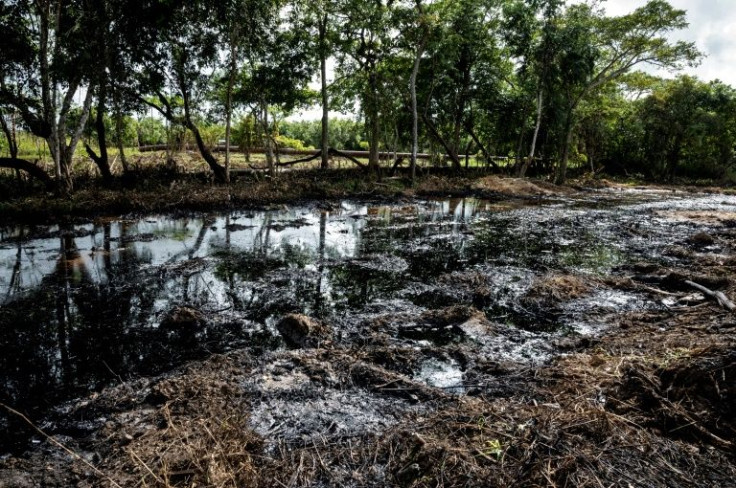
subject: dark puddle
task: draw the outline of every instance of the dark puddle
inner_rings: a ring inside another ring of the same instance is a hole
[[[410,205],[380,206],[346,202],[329,211],[311,207],[182,218],[152,216],[138,220],[103,221],[69,228],[13,228],[0,230],[0,400],[37,418],[62,402],[135,377],[160,374],[186,362],[237,348],[249,348],[258,355],[284,347],[274,325],[284,313],[297,312],[318,318],[335,327],[335,343],[341,346],[440,348],[465,348],[463,354],[501,361],[540,362],[559,353],[552,338],[565,334],[590,334],[602,329],[607,313],[662,306],[634,293],[602,288],[562,305],[556,311],[526,309],[518,304],[535,279],[552,272],[597,277],[623,273],[624,264],[637,260],[668,263],[678,260],[665,252],[673,243],[686,242],[694,231],[693,223],[661,217],[662,210],[687,209],[736,210],[736,197],[694,196],[627,192],[625,198],[614,193],[582,201],[511,206],[471,199],[421,202]],[[428,355],[402,374],[428,386],[465,394],[464,377],[478,377],[478,361]],[[424,313],[457,305],[475,307],[483,315],[442,322],[422,319]],[[5,438],[1,451],[23,447],[26,438],[17,421],[0,416],[0,426]],[[381,402],[365,407],[365,425],[384,422]],[[202,313],[202,320],[171,319],[178,306]],[[262,432],[272,431],[278,418],[258,426]],[[341,405],[347,399],[329,397],[328,405]],[[302,410],[314,408],[307,397]]]

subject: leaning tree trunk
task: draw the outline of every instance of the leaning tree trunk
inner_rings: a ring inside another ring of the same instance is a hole
[[[540,88],[537,99],[537,106],[535,127],[531,143],[529,155],[520,168],[518,176],[524,178],[530,165],[534,158],[538,136],[540,130],[543,110],[543,92]]]
[[[186,126],[192,133],[194,135],[197,146],[200,153],[212,171],[217,181],[222,183],[226,182],[226,176],[224,167],[219,164],[217,160],[212,154],[206,145],[197,126],[190,120],[186,120]]]
[[[48,174],[41,168],[30,162],[16,157],[10,158],[0,158],[0,168],[6,168],[13,169],[17,171],[23,171],[42,182],[47,190],[54,190],[54,182]]]
[[[184,126],[191,131],[194,136],[199,152],[212,171],[217,181],[223,183],[227,181],[225,168],[221,165],[213,155],[204,142],[200,132],[192,120],[189,99],[189,92],[184,82],[180,76],[179,81],[179,86],[183,101],[184,109]]]
[[[109,159],[106,140],[106,131],[104,121],[104,115],[106,112],[106,106],[107,90],[105,80],[102,80],[98,93],[98,100],[97,111],[95,119],[95,128],[100,154],[96,154],[89,144],[85,144],[85,148],[87,153],[97,166],[102,176],[104,181],[109,182],[112,176],[109,164]]]

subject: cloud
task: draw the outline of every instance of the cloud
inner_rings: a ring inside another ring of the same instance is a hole
[[[682,31],[673,32],[669,37],[673,40],[682,40],[695,42],[697,46],[706,56],[698,67],[685,69],[685,72],[707,81],[718,79],[736,87],[736,11],[733,0],[669,0],[675,8],[686,10],[689,27]],[[620,15],[628,13],[645,4],[646,0],[611,0],[602,4],[609,15]],[[667,73],[657,73],[663,76]]]

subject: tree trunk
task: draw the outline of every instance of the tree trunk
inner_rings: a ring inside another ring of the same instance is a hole
[[[570,146],[571,146],[573,133],[572,113],[568,113],[567,119],[565,125],[565,137],[562,150],[562,155],[558,165],[555,180],[555,184],[564,184],[566,180]]]
[[[424,112],[421,116],[424,123],[427,128],[432,136],[436,141],[440,143],[447,153],[447,156],[451,159],[454,168],[462,167],[457,153],[453,151],[451,147],[438,131],[435,125],[432,121]]]
[[[8,125],[2,112],[0,112],[0,124],[7,140],[9,152],[11,159],[17,159],[18,153],[18,149],[16,133],[15,115],[14,111],[10,116],[11,120],[11,126]],[[16,178],[19,184],[22,184],[22,176],[19,168],[15,168]]]
[[[69,195],[73,190],[73,159],[76,148],[81,138],[89,116],[93,95],[93,90],[92,86],[87,86],[87,93],[84,102],[80,119],[68,145],[66,141],[67,119],[70,110],[73,97],[79,85],[78,82],[71,84],[63,102],[59,115],[58,123],[55,124],[56,128],[52,137],[57,153],[57,183],[62,194]]]
[[[269,174],[273,179],[275,175],[274,155],[271,140],[271,136],[269,128],[268,107],[267,103],[262,102],[264,140],[267,163]]]
[[[33,177],[41,181],[45,186],[47,190],[54,190],[54,183],[50,176],[42,169],[31,162],[14,157],[12,158],[0,158],[0,167],[24,171]]]
[[[4,116],[0,111],[0,123],[5,136],[8,143],[9,151],[11,159],[16,159],[18,154],[18,148],[16,139],[15,134],[15,123],[13,119],[12,124],[12,132],[6,121]]]
[[[410,165],[411,181],[413,185],[416,178],[416,173],[418,146],[418,121],[419,117],[418,112],[417,101],[416,82],[420,65],[421,58],[424,51],[424,40],[418,46],[410,79],[411,102],[412,116],[412,144]]]
[[[186,126],[193,134],[199,151],[205,161],[213,172],[217,181],[220,182],[226,182],[225,169],[218,163],[216,158],[212,154],[206,146],[196,125],[192,122],[188,120]]]
[[[226,125],[225,142],[226,146],[225,151],[225,163],[224,167],[225,175],[225,183],[230,184],[230,170],[231,166],[230,155],[231,136],[232,114],[232,106],[233,90],[237,69],[237,45],[238,27],[236,26],[233,31],[231,41],[229,78],[228,81],[226,97]]]
[[[378,173],[380,172],[379,157],[380,123],[378,113],[378,82],[376,72],[372,71],[369,76],[369,103],[366,112],[368,119],[369,153],[369,162],[368,166],[369,170]]]
[[[477,145],[479,149],[482,153],[486,160],[486,167],[489,165],[493,167],[495,171],[500,171],[500,167],[498,165],[493,159],[492,155],[488,151],[487,149],[482,143],[474,131],[472,124],[469,121],[466,126],[466,130],[468,134],[471,138],[473,142]],[[466,153],[468,152],[466,149]]]
[[[124,149],[123,139],[124,123],[122,111],[120,105],[119,97],[117,90],[113,89],[113,102],[115,106],[115,134],[116,144],[119,154],[124,174],[128,174],[129,169]]]
[[[518,176],[524,178],[530,165],[534,158],[538,136],[540,130],[543,110],[543,92],[540,88],[537,99],[537,106],[535,128],[531,143],[529,155],[521,166]]]
[[[327,82],[327,65],[326,60],[327,56],[326,35],[328,18],[325,12],[319,26],[320,55],[321,75],[321,87],[322,109],[321,144],[321,169],[329,169],[329,102]]]
[[[184,126],[191,131],[194,136],[199,152],[212,171],[217,181],[221,183],[226,182],[226,177],[225,168],[219,164],[217,160],[205,145],[197,126],[192,120],[189,102],[189,92],[185,83],[180,74],[178,82],[183,101],[185,115],[184,116]],[[169,117],[173,116],[169,113]]]
[[[98,95],[98,100],[97,111],[95,119],[95,127],[100,153],[98,156],[88,144],[85,144],[85,150],[98,167],[102,176],[104,181],[109,182],[112,176],[109,164],[109,159],[106,142],[106,131],[104,121],[104,115],[106,111],[106,95],[107,90],[105,80],[103,79],[99,88]]]
[[[680,157],[683,135],[680,133],[678,133],[675,138],[672,148],[668,151],[667,158],[667,166],[666,173],[669,180],[673,181],[675,177],[678,164]]]

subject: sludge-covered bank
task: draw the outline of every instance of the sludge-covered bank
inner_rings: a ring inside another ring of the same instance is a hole
[[[69,229],[8,229],[3,231],[3,347],[16,352],[3,360],[4,404],[20,406],[42,429],[84,460],[66,452],[12,415],[4,417],[8,454],[2,458],[0,479],[8,486],[228,486],[729,486],[734,478],[733,458],[734,315],[684,282],[690,280],[734,298],[733,252],[736,200],[728,196],[616,190],[531,201],[441,200],[389,205],[340,204],[213,215],[99,221]]]

